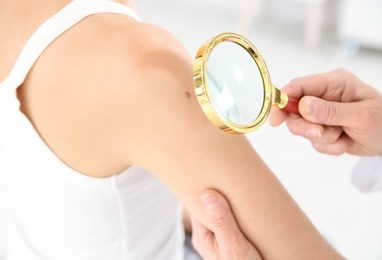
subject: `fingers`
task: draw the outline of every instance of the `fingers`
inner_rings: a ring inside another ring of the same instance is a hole
[[[310,75],[295,79],[288,83],[283,89],[284,92],[290,96],[300,98],[307,95],[312,96],[320,97],[324,97],[331,100],[337,100],[339,101],[344,90],[349,88],[349,86],[346,86],[348,82],[354,80],[354,75],[347,71],[343,69],[337,69],[326,73],[316,74]]]
[[[192,226],[192,243],[195,249],[199,252],[203,252],[204,259],[205,258],[210,258],[209,256],[210,252],[214,252],[216,249],[217,245],[215,240],[214,239],[214,234],[197,220],[191,215],[190,214],[190,218]]]
[[[193,235],[195,231],[200,232],[199,236],[199,241],[193,240],[195,248],[200,248],[200,252],[203,257],[207,259],[234,260],[258,260],[262,258],[256,249],[246,238],[241,231],[232,212],[229,204],[225,197],[216,191],[212,190],[205,190],[201,196],[201,201],[210,224],[210,230],[208,230],[198,223],[194,223],[197,229],[193,231]],[[206,257],[206,255],[215,255],[215,257]],[[212,251],[216,254],[211,253]]]
[[[328,101],[324,100],[320,98],[309,96],[305,96],[300,100],[299,109],[301,114],[307,121],[324,125],[333,126],[350,126],[354,124],[358,124],[357,118],[360,117],[359,106],[357,102],[349,103],[343,103]]]
[[[324,126],[319,124],[311,123],[307,121],[303,118],[298,118],[288,117],[285,122],[291,133],[301,136],[307,139],[311,142],[313,147],[319,152],[334,155],[340,155],[346,153],[351,147],[354,141],[345,134],[342,127],[338,126]]]
[[[276,127],[282,124],[285,120],[287,116],[288,115],[286,111],[281,110],[275,107],[272,107],[271,110],[269,120],[269,122],[272,127]]]
[[[344,134],[342,134],[335,143],[324,143],[312,142],[312,146],[319,152],[332,155],[340,155],[346,153],[352,145],[353,142],[351,138]]]
[[[232,214],[228,203],[222,195],[213,190],[207,190],[201,194],[201,202],[209,221],[210,229],[207,228],[192,216],[191,215],[192,231],[192,242],[196,250],[203,255],[204,258],[208,258],[209,254],[214,255],[215,252],[219,252],[218,248],[227,248],[227,244],[226,240],[237,230],[232,230],[232,223],[236,224]]]
[[[207,190],[202,194],[201,199],[203,207],[210,222],[211,226],[210,225],[211,230],[215,235],[217,244],[222,248],[231,248],[237,244],[239,239],[245,239],[241,232],[232,213],[229,205],[225,198],[220,194],[213,190]]]
[[[299,108],[302,118],[298,116],[289,113],[289,114],[276,108],[272,108],[269,122],[271,126],[277,126],[288,119],[290,123],[295,119],[301,119],[306,121],[306,127],[299,129],[297,124],[293,125],[293,129],[298,129],[297,131],[292,131],[293,133],[307,137],[314,136],[321,136],[323,130],[317,125],[322,125],[322,129],[325,125],[329,130],[331,126],[344,126],[342,127],[357,125],[363,119],[362,117],[363,113],[361,109],[360,103],[355,102],[353,103],[343,103],[327,101],[320,98],[309,96],[304,96],[299,103]],[[316,127],[308,127],[309,123],[316,124]],[[331,129],[328,133],[332,133]],[[310,132],[306,131],[310,130]],[[311,128],[313,129],[306,129]]]
[[[291,133],[301,136],[311,141],[312,144],[315,149],[320,152],[329,154],[338,155],[347,152],[349,146],[350,140],[347,136],[343,134],[343,128],[339,126],[325,126],[320,124],[312,123],[308,121],[301,117],[295,116],[288,116],[285,122],[287,126]]]
[[[299,107],[299,111],[302,117],[297,116],[277,109],[272,109],[269,122],[273,126],[277,126],[285,122],[292,133],[302,136],[310,140],[315,149],[321,152],[331,154],[338,154],[347,153],[360,155],[380,153],[381,148],[376,148],[376,140],[380,140],[380,133],[379,129],[382,129],[381,117],[382,99],[382,95],[377,91],[357,78],[356,76],[345,70],[339,69],[327,73],[311,75],[293,80],[287,85],[282,90],[289,96],[300,98]]]
[[[299,101],[299,109],[301,116],[286,113],[282,111],[272,110],[272,114],[270,120],[270,124],[275,127],[284,121],[289,129],[293,134],[302,136],[310,140],[313,146],[317,151],[328,154],[339,155],[347,152],[350,148],[352,140],[348,136],[344,134],[344,128],[355,126],[364,120],[362,117],[363,113],[359,103],[343,103],[328,101],[316,97],[306,96]]]
[[[294,79],[284,87],[282,89],[288,96],[303,100],[305,96],[319,97],[323,100],[328,100],[341,102],[346,99],[347,100],[354,96],[354,88],[348,86],[349,79],[353,79],[354,75],[347,71],[342,69],[339,69],[325,73],[316,74]],[[285,120],[288,114],[282,110],[272,108],[269,122],[271,126],[278,126]],[[302,113],[301,109],[305,109],[304,117],[309,113],[307,109],[314,109],[314,103],[309,107],[302,106],[304,102],[300,101],[299,110]],[[317,118],[311,114],[310,118],[315,118],[314,122],[318,123],[320,119],[325,122],[325,118]],[[333,107],[327,107],[326,111],[333,113],[337,110],[327,110]],[[332,114],[325,114],[328,116],[332,116]],[[314,110],[309,112],[313,114]],[[321,108],[320,112],[322,112]]]
[[[336,142],[339,138],[343,132],[343,128],[338,126],[324,126],[320,124],[312,123],[308,121],[301,117],[295,117],[289,116],[285,122],[291,133],[304,137],[308,139],[312,142],[319,143],[323,143],[330,144]]]

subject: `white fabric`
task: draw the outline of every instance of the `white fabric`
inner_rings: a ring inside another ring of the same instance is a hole
[[[352,182],[360,191],[365,192],[369,192],[382,191],[382,157],[378,156],[372,157],[361,157],[359,161],[355,167],[352,173]]]
[[[151,174],[137,166],[133,166],[118,175],[103,179],[90,177],[80,174],[59,160],[39,136],[31,123],[19,109],[19,101],[16,96],[16,88],[23,82],[31,67],[44,49],[58,36],[90,14],[99,13],[121,13],[139,19],[132,10],[120,4],[98,0],[78,0],[72,2],[52,17],[36,31],[25,46],[8,78],[0,84],[0,188],[6,201],[5,206],[6,228],[5,232],[6,244],[6,260],[37,259],[90,260],[137,259],[152,259],[177,260],[183,258],[184,233],[181,218],[181,210],[179,202],[167,188]]]

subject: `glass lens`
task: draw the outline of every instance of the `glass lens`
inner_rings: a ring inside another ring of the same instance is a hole
[[[214,47],[209,56],[207,64],[207,83],[211,98],[218,113],[233,123],[240,125],[246,125],[251,123],[256,120],[261,111],[264,100],[264,89],[262,77],[255,61],[245,48],[233,42],[222,42]]]

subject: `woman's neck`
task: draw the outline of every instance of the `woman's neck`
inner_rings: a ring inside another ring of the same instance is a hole
[[[52,16],[73,0],[0,0],[0,37],[1,41],[0,50],[0,82],[7,76],[21,50],[29,38],[37,28]],[[130,0],[115,0],[115,1],[128,6],[134,9],[134,1]]]
[[[26,0],[0,0],[0,25],[7,25],[5,26],[0,26],[0,37],[1,41],[0,50],[0,82],[4,80],[9,73],[13,65],[26,42],[36,29],[50,17],[65,6],[71,0],[32,0],[34,1]]]

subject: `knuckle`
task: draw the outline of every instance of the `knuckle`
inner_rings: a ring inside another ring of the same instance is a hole
[[[299,135],[300,133],[299,134],[299,129],[293,125],[289,125],[291,126],[288,126],[290,130],[291,133],[295,135]]]
[[[290,90],[291,91],[299,88],[301,84],[301,78],[295,78],[291,80],[290,80],[288,84],[287,85],[283,87],[283,91],[286,91],[288,94]]]
[[[335,121],[338,116],[338,109],[334,106],[329,103],[325,102],[324,105],[324,110],[322,114],[324,116],[325,120],[326,121],[330,122]]]
[[[340,75],[345,75],[349,73],[346,69],[342,68],[338,68],[334,70],[334,73],[336,73]]]
[[[338,68],[334,70],[333,73],[335,73],[338,78],[341,79],[341,82],[346,80],[348,77],[352,77],[354,75],[347,70],[343,68]]]
[[[326,128],[325,126],[324,132],[321,139],[317,141],[324,143],[331,144],[336,142],[341,136],[343,132],[343,128],[342,127],[334,126],[327,126]]]
[[[380,110],[374,106],[369,104],[360,102],[361,103],[351,111],[349,117],[348,126],[352,127],[354,131],[355,130],[358,129],[358,131],[362,131],[362,129],[366,130],[367,129],[372,129],[375,127],[375,123],[380,121]]]
[[[365,124],[369,122],[374,122],[375,119],[378,119],[380,113],[374,106],[370,106],[364,105],[366,106],[359,106],[357,110],[358,112],[358,120]]]
[[[301,78],[295,78],[291,80],[290,81],[288,84],[289,86],[290,84],[292,88],[293,86],[294,85],[298,84],[298,83],[300,79]]]
[[[286,120],[285,123],[290,132],[295,135],[301,135],[300,130],[300,128],[295,124],[289,120]]]
[[[227,214],[214,214],[210,216],[210,218],[211,222],[215,229],[223,229],[228,226],[229,222],[229,217],[228,219]]]

